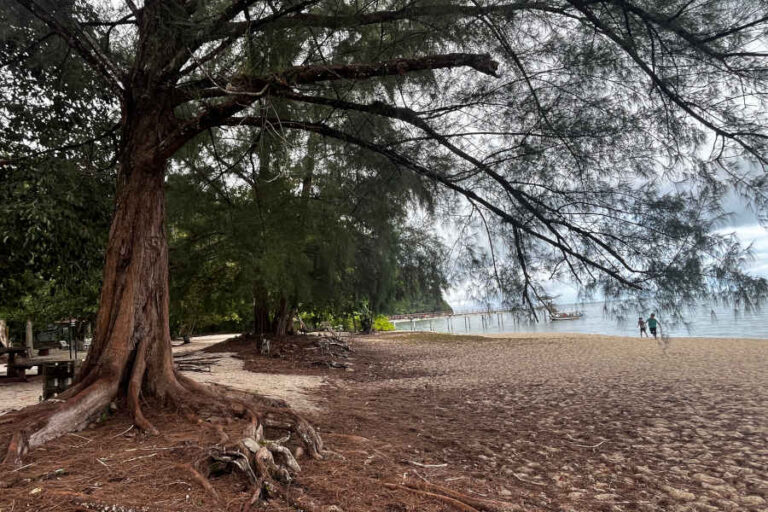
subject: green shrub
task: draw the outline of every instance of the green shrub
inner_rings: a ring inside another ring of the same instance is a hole
[[[395,327],[393,323],[389,321],[387,317],[383,315],[377,315],[374,319],[373,326],[373,330],[378,331],[394,331]]]

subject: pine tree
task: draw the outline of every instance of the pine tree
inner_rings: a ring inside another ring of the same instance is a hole
[[[604,288],[642,289],[654,282],[695,290],[712,282],[760,287],[734,272],[732,264],[708,266],[708,257],[727,263],[739,258],[708,232],[726,183],[735,183],[759,203],[765,196],[765,49],[751,41],[765,40],[768,13],[763,2],[597,0],[525,0],[505,2],[378,2],[362,4],[315,1],[258,3],[250,1],[128,0],[120,13],[85,1],[17,0],[3,3],[3,12],[25,9],[37,19],[5,54],[17,60],[38,52],[50,38],[59,38],[101,80],[93,89],[119,103],[118,188],[106,256],[94,342],[79,379],[60,405],[49,404],[24,412],[7,460],[16,460],[22,452],[79,427],[118,396],[126,399],[138,428],[155,431],[142,412],[140,396],[157,404],[204,406],[220,397],[173,371],[168,312],[168,256],[165,223],[165,180],[170,161],[188,144],[212,130],[257,134],[310,133],[345,143],[344,156],[361,153],[434,182],[498,221],[516,262],[513,279],[529,304],[540,264],[569,269],[575,279],[599,275]],[[311,452],[319,455],[319,440],[297,419]],[[657,184],[664,175],[686,183],[682,190]],[[15,95],[19,84],[5,83],[2,94]],[[2,165],[14,165],[14,155],[7,155]]]

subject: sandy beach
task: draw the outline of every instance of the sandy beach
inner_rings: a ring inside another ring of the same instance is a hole
[[[429,465],[448,464],[444,467],[425,468],[411,467],[432,482],[454,483],[465,491],[514,502],[519,510],[628,511],[632,510],[697,511],[768,511],[768,340],[674,338],[665,350],[652,340],[576,334],[496,335],[484,338],[426,334],[393,334],[360,341],[364,349],[380,355],[381,367],[373,367],[389,377],[353,384],[357,400],[345,400],[346,414],[358,417],[346,425],[358,435],[383,439],[405,439],[403,459]],[[372,402],[389,421],[384,428],[360,419],[372,414]],[[369,403],[355,409],[353,403]]]
[[[259,356],[247,343],[231,342],[207,348],[203,354],[222,356],[223,365],[203,379],[245,382],[249,372],[266,385],[270,395],[295,402],[318,429],[335,455],[328,460],[303,460],[295,491],[308,511],[457,511],[456,506],[407,486],[424,481],[494,506],[475,510],[610,512],[649,511],[701,512],[725,510],[763,512],[768,509],[768,340],[676,338],[666,347],[647,339],[559,333],[527,335],[458,336],[430,333],[388,333],[353,339],[346,370],[316,364],[316,353],[298,337],[276,345],[271,357]],[[99,481],[99,467],[91,462],[98,456],[116,458],[119,451],[145,450],[156,457],[134,461],[130,472],[112,464],[110,485],[87,491],[98,503],[141,506],[163,503],[157,510],[237,510],[250,494],[239,495],[237,480],[223,479],[212,482],[230,499],[226,504],[213,501],[201,488],[169,471],[178,460],[154,447],[173,445],[173,436],[119,438],[130,423],[126,417],[80,433],[85,439],[110,439],[79,451],[72,474],[45,482],[46,503],[57,510],[74,510],[57,493],[83,493],[82,482]],[[34,476],[57,469],[60,463],[37,451],[29,459],[36,465],[17,473],[16,504],[44,499],[25,497],[39,482]],[[143,500],[136,498],[135,488],[147,482]],[[296,510],[291,506],[273,502],[270,510]],[[51,457],[66,447],[48,448]]]

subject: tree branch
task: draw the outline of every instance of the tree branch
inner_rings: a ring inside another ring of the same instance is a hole
[[[95,70],[101,74],[111,89],[117,93],[122,93],[123,87],[123,74],[120,70],[103,52],[99,47],[81,28],[76,20],[69,18],[59,17],[58,13],[52,13],[40,6],[36,0],[15,0],[51,28]],[[72,28],[68,27],[68,23],[72,25]]]
[[[693,48],[711,57],[723,60],[729,57],[740,56],[761,56],[756,52],[744,52],[744,54],[720,52],[708,44],[713,41],[733,34],[764,22],[768,21],[767,15],[752,22],[706,38],[702,38],[681,26],[677,21],[646,10],[634,4],[627,0],[612,0],[613,3],[626,12],[631,12],[643,20],[652,23],[664,30],[672,33],[684,40]]]
[[[598,30],[621,48],[650,79],[654,86],[658,88],[662,94],[694,119],[721,137],[731,140],[740,146],[764,166],[768,166],[768,160],[751,144],[741,138],[742,134],[728,131],[695,110],[692,105],[671,88],[669,83],[661,78],[642,58],[638,53],[633,44],[607,26],[588,6],[589,2],[582,0],[567,0],[583,13],[586,19]],[[748,136],[765,137],[763,134],[752,133]]]
[[[359,64],[320,66],[303,66],[293,68],[264,77],[239,77],[225,87],[219,87],[202,91],[203,95],[230,95],[227,100],[210,107],[193,119],[183,124],[164,144],[163,151],[170,154],[195,135],[209,128],[226,123],[226,119],[248,107],[259,98],[281,89],[286,90],[289,86],[335,80],[362,80],[375,77],[399,75],[417,71],[468,66],[484,73],[496,76],[497,63],[487,54],[467,54],[457,53],[406,59],[397,59],[371,64]],[[196,98],[189,91],[179,90],[177,104]]]
[[[581,227],[561,219],[552,219],[547,217],[527,199],[525,194],[513,186],[501,175],[489,166],[461,149],[450,141],[446,136],[439,133],[435,130],[412,110],[400,107],[394,107],[381,102],[377,102],[367,105],[329,98],[306,96],[284,91],[276,91],[274,95],[305,102],[325,105],[345,110],[351,110],[370,113],[403,121],[422,130],[431,138],[462,159],[468,162],[494,180],[524,208],[534,215],[537,219],[547,227],[557,239],[561,239],[561,235],[553,225],[560,225],[573,232],[596,244],[609,254],[627,270],[634,273],[639,273],[620,254],[604,241]]]
[[[351,28],[400,20],[425,18],[429,19],[471,17],[483,14],[494,14],[507,15],[520,11],[538,11],[562,14],[567,14],[567,9],[555,7],[550,3],[538,1],[524,0],[507,4],[479,7],[463,5],[429,5],[423,6],[413,5],[397,10],[378,11],[365,14],[337,15],[298,14],[282,17],[278,19],[258,21],[251,25],[246,22],[233,22],[210,34],[210,39],[217,39],[240,35],[266,27],[273,29],[301,27],[310,27],[334,29]]]
[[[368,64],[349,64],[298,66],[261,77],[237,76],[230,79],[226,86],[217,85],[211,78],[196,82],[194,87],[178,87],[176,97],[177,104],[196,99],[226,96],[247,96],[255,94],[262,95],[269,90],[285,89],[298,85],[307,85],[325,81],[346,80],[356,81],[385,76],[403,75],[408,73],[429,70],[462,67],[470,67],[484,74],[497,77],[498,63],[487,54],[452,53],[410,58],[402,58]]]

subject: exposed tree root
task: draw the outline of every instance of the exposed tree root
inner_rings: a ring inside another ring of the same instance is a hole
[[[482,499],[470,496],[451,489],[424,481],[413,480],[404,484],[409,488],[441,494],[460,501],[475,508],[489,512],[508,512],[520,509],[515,505],[494,500]]]
[[[383,484],[390,489],[401,489],[412,493],[417,494],[438,500],[453,506],[455,508],[464,512],[480,512],[482,511],[454,498],[440,494],[414,489],[404,485],[392,484]]]
[[[303,454],[316,458],[323,458],[323,442],[309,423],[294,412],[283,402],[231,391],[223,387],[202,385],[174,372],[171,378],[157,386],[149,403],[171,408],[204,428],[214,429],[219,438],[207,451],[206,456],[195,464],[181,465],[212,497],[219,498],[208,477],[224,473],[238,472],[245,475],[254,489],[252,505],[282,493],[282,486],[291,482],[301,469],[297,459]],[[77,393],[70,393],[66,400],[55,403],[45,403],[12,413],[2,421],[12,420],[20,426],[12,436],[2,460],[3,464],[19,466],[27,451],[61,435],[83,429],[92,421],[106,412],[117,394],[117,388],[97,379],[91,386],[81,387]],[[143,404],[141,387],[138,383],[145,370],[136,362],[125,396],[125,404],[130,412],[135,426],[149,435],[157,433],[157,429],[147,420],[142,411]],[[241,437],[225,432],[220,420],[230,423],[233,416],[246,421]],[[265,429],[277,434],[275,439],[265,438]],[[219,419],[210,422],[203,420],[204,416],[212,416]]]
[[[450,505],[459,510],[466,512],[514,512],[522,509],[514,504],[492,500],[476,498],[445,487],[429,483],[430,482],[413,480],[400,484],[385,483],[384,486],[390,489],[398,489],[428,497],[441,501]]]
[[[23,437],[22,432],[18,431],[13,434],[11,441],[8,446],[6,455],[2,463],[5,465],[20,465],[24,454],[26,450],[26,446]]]
[[[196,482],[202,486],[205,491],[215,499],[219,500],[220,498],[217,492],[213,487],[209,480],[189,464],[177,464],[176,467],[185,471],[189,473]]]

